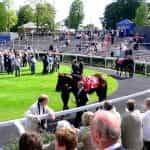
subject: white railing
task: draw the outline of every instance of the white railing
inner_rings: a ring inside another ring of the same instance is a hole
[[[96,103],[80,107],[71,109],[58,112],[55,113],[56,117],[59,117],[72,114],[82,111],[91,110],[96,110],[94,109],[98,108],[103,105],[104,102],[100,102]],[[23,125],[23,122],[26,121],[26,118],[22,118],[24,119],[20,119],[3,122],[0,122],[0,128],[12,126],[16,126],[18,131],[20,135],[24,133],[25,131],[25,129]],[[112,101],[111,99],[112,103],[117,103],[122,102],[126,100],[140,96],[142,96],[146,94],[150,94],[150,89],[144,91],[142,91],[129,95],[118,98],[112,99]],[[40,118],[41,119],[47,119],[48,117],[48,115],[45,115]]]
[[[84,55],[80,54],[64,53],[59,53],[58,55],[62,56],[62,62],[64,62],[64,57],[69,57],[67,58],[71,57],[75,57],[77,59],[81,57],[83,58],[87,58],[87,59],[89,58],[90,60],[88,64],[91,65],[95,64],[93,62],[94,59],[100,59],[104,61],[104,64],[102,66],[105,68],[109,68],[108,66],[108,62],[110,61],[114,62],[112,63],[113,67],[115,64],[115,60],[118,58],[114,57],[104,57],[100,56]],[[150,73],[150,60],[148,61],[144,60],[144,61],[135,60],[134,68],[134,72],[137,72],[136,68],[138,65],[142,65],[143,63],[144,67],[143,72],[141,72],[145,75],[149,75]],[[149,70],[148,68],[149,66]]]

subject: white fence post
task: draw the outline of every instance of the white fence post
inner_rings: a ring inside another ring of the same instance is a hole
[[[147,75],[147,63],[145,61],[145,75]]]
[[[14,124],[17,128],[19,133],[19,135],[21,135],[25,133],[25,129],[23,125],[22,125],[20,121],[15,121]]]
[[[105,68],[107,68],[107,57],[104,57],[105,61]]]

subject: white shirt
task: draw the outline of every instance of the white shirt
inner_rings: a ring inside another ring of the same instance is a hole
[[[145,112],[143,116],[142,122],[143,126],[143,135],[144,141],[150,141],[150,110],[149,110]]]
[[[104,149],[105,150],[113,150],[118,148],[122,145],[120,143],[116,143]]]
[[[43,106],[40,105],[40,114],[39,111],[38,104],[36,103],[34,103],[29,109],[26,113],[26,117],[31,118],[31,119],[35,117],[40,116],[47,114],[49,114],[53,116],[54,114],[54,112],[47,106],[44,107],[44,113],[43,110]]]
[[[44,107],[44,113],[43,110],[43,106],[40,105],[40,114],[39,111],[38,104],[36,103],[34,103],[25,114],[26,118],[27,118],[26,125],[27,131],[28,129],[30,130],[32,129],[33,131],[37,131],[36,130],[38,126],[38,122],[42,121],[40,119],[40,117],[43,117],[49,115],[53,121],[55,119],[55,115],[53,111],[47,106]]]

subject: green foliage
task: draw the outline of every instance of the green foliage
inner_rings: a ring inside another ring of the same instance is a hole
[[[135,23],[140,26],[144,26],[146,24],[147,16],[147,7],[143,2],[138,8],[136,11]]]
[[[35,15],[36,17],[36,21],[38,29],[40,28],[38,27],[40,27],[45,30],[49,30],[53,31],[55,27],[55,10],[53,6],[51,4],[47,3],[40,3],[36,5]]]
[[[0,31],[5,31],[3,32],[7,31],[11,30],[9,29],[15,26],[17,22],[17,17],[16,12],[10,9],[9,8],[10,1],[6,0],[8,1],[0,2]]]
[[[119,21],[123,20],[124,19],[129,19],[133,20],[135,17],[137,8],[138,8],[140,4],[140,0],[117,0],[117,2],[113,2],[106,7],[104,14],[104,19],[105,27],[108,28],[114,28],[116,27],[116,23]]]
[[[16,12],[13,10],[9,10],[7,13],[9,17],[9,19],[7,23],[8,30],[9,29],[10,29],[14,27],[17,23],[18,19]]]
[[[83,6],[83,2],[80,0],[74,0],[74,1],[71,6],[70,10],[69,15],[66,21],[66,25],[70,28],[78,29],[79,26],[82,22],[84,17]]]
[[[1,100],[0,107],[0,121],[8,120],[13,119],[19,118],[24,116],[24,114],[27,110],[36,100],[39,95],[43,93],[47,94],[50,98],[49,105],[52,108],[56,111],[62,110],[62,101],[60,95],[60,93],[55,91],[55,87],[57,82],[58,73],[49,74],[47,75],[42,75],[41,73],[42,69],[42,65],[40,62],[37,67],[37,71],[36,75],[31,75],[30,72],[28,68],[23,68],[21,72],[21,77],[17,78],[14,77],[14,75],[0,74],[0,89],[4,89],[0,91],[0,102]],[[109,76],[107,76],[108,88],[108,95],[112,93],[117,89],[118,85],[116,80]],[[67,66],[61,65],[59,73],[69,73],[71,72],[71,68]],[[97,73],[98,73],[98,71],[89,69],[85,69],[84,75],[91,75]],[[76,106],[75,103],[73,96],[71,96],[70,99],[69,104],[70,108]],[[90,99],[89,103],[93,102],[97,100],[97,98],[96,94],[92,94],[91,96],[90,94]]]
[[[18,26],[20,26],[29,22],[32,22],[34,19],[34,15],[32,7],[30,5],[26,5],[22,7],[21,7],[18,12]]]
[[[5,3],[1,2],[0,3],[0,33],[2,31],[6,31],[7,27],[7,19],[8,21],[7,16],[7,10],[5,6]]]
[[[19,146],[18,142],[19,144],[19,139],[17,139],[8,144],[4,146],[4,150],[19,150]]]
[[[42,143],[45,144],[49,144],[51,142],[55,139],[55,135],[50,133],[51,132],[43,131],[40,135]]]

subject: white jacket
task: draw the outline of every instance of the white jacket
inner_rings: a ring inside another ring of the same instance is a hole
[[[38,131],[39,126],[38,124],[41,120],[40,121],[40,117],[43,117],[49,115],[49,118],[53,120],[55,119],[55,113],[47,106],[44,107],[44,111],[43,113],[43,108],[40,104],[40,109],[39,111],[38,103],[34,103],[25,114],[25,116],[27,119],[25,125],[26,129],[30,131]]]

